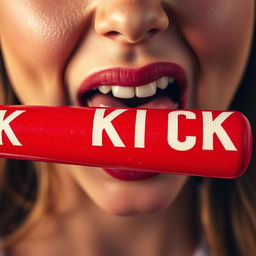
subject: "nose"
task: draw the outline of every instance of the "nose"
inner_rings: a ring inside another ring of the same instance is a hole
[[[139,43],[151,37],[156,34],[161,32],[165,30],[169,27],[169,19],[161,4],[159,0],[107,0],[101,2],[97,9],[95,17],[95,31],[100,35],[108,38],[118,42],[123,42],[133,44]]]

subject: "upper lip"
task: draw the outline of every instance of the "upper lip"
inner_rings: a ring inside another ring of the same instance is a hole
[[[79,88],[78,95],[78,101],[82,106],[82,96],[89,90],[93,88],[97,87],[101,85],[113,85],[126,86],[133,87],[147,84],[152,82],[164,76],[173,77],[177,82],[181,89],[181,105],[184,106],[187,88],[187,79],[186,74],[183,68],[179,65],[175,63],[167,62],[157,62],[155,63],[151,63],[139,68],[132,68],[116,67],[102,70],[91,75],[85,78]]]

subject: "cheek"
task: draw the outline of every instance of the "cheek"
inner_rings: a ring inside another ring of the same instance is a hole
[[[227,108],[235,92],[243,73],[246,63],[250,47],[254,20],[254,0],[240,1],[242,0],[212,1],[208,0],[202,1],[189,1],[184,0],[177,4],[177,13],[176,20],[197,60],[199,68],[198,75],[197,73],[195,104],[197,108],[223,109]]]
[[[37,94],[46,95],[52,98],[52,102],[43,102],[43,103],[54,104],[55,98],[54,94],[61,94],[62,78],[62,72],[66,61],[75,46],[82,28],[82,13],[73,10],[84,10],[75,5],[76,1],[73,2],[69,1],[54,1],[8,0],[8,4],[4,0],[0,0],[0,29],[1,47],[9,75],[18,95],[21,87],[30,89],[30,95]],[[25,102],[27,102],[26,96],[20,93]],[[36,104],[41,103],[38,97]]]
[[[19,1],[9,0],[7,5],[5,5],[2,0],[0,13],[1,15],[1,37],[5,38],[13,49],[15,50],[26,59],[34,60],[36,57],[40,57],[40,62],[55,62],[64,56],[66,51],[72,47],[72,40],[70,40],[76,31],[77,27],[77,20],[80,18],[78,12],[72,12],[72,8],[65,1],[61,4],[56,1],[52,1],[52,3],[44,3],[41,1],[36,1],[38,3],[33,3],[34,1],[27,1],[23,0]]]
[[[254,0],[248,0],[244,1],[238,0],[232,0],[222,1],[218,0],[214,1],[209,0],[201,1],[188,1],[184,0],[177,9],[177,20],[181,28],[188,39],[190,45],[197,55],[199,59],[202,58],[211,57],[211,61],[220,57],[226,60],[225,56],[233,56],[235,51],[240,49],[244,42],[248,42],[248,40],[252,26],[254,13]],[[182,5],[187,5],[186,8]]]

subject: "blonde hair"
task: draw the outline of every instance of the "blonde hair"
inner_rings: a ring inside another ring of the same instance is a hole
[[[211,179],[202,178],[198,195],[200,208],[200,214],[201,224],[212,252],[217,256],[235,256],[244,255],[251,256],[255,255],[256,249],[256,180],[255,163],[256,157],[254,156],[251,164],[247,172],[240,178],[233,180]],[[50,180],[49,176],[50,172],[48,164],[36,163],[14,160],[2,160],[0,162],[0,202],[3,206],[0,213],[0,234],[4,239],[4,245],[10,245],[19,239],[38,219],[40,215],[47,208],[48,202],[48,194],[50,186]],[[253,73],[256,66],[255,59],[256,54],[254,48],[245,78],[234,102],[233,109],[237,109],[247,114],[253,125],[251,126],[256,127],[255,121],[256,113],[252,113],[252,109],[256,109],[254,105],[256,93],[255,88],[256,82]],[[17,104],[19,103],[11,89],[7,77],[2,60],[0,64],[0,89],[1,97],[0,99],[2,104]],[[21,172],[24,174],[23,180],[17,181]],[[246,97],[246,106],[244,103],[244,97]],[[12,182],[19,183],[13,186]],[[248,107],[251,101],[252,105]],[[7,177],[11,175],[11,179]]]

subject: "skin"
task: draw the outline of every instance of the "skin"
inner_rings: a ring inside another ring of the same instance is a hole
[[[252,34],[255,4],[253,0],[195,0],[143,0],[109,0],[105,1],[93,0],[38,0],[0,0],[0,43],[6,66],[13,88],[23,104],[40,105],[78,105],[76,97],[81,82],[89,75],[99,70],[117,66],[132,68],[140,67],[152,62],[169,61],[177,63],[185,69],[188,80],[188,100],[185,108],[200,109],[227,109],[239,84],[248,57]],[[62,165],[52,165],[58,177],[58,184],[52,190],[53,195],[61,195],[56,208],[56,214],[49,214],[18,244],[10,249],[10,254],[17,255],[22,251],[29,253],[31,246],[50,255],[57,255],[56,251],[69,254],[67,250],[71,248],[72,255],[79,255],[89,251],[94,255],[103,255],[106,250],[120,256],[120,247],[130,255],[138,255],[141,250],[150,250],[146,255],[162,255],[160,250],[177,255],[191,255],[197,243],[191,208],[191,195],[187,176],[162,174],[150,180],[134,182],[122,182],[111,177],[98,168]],[[63,235],[62,228],[68,235]],[[84,247],[84,240],[89,242]],[[131,248],[130,243],[137,244]],[[98,224],[92,227],[91,222]],[[117,246],[110,247],[111,243]]]

